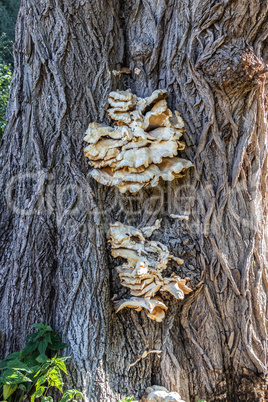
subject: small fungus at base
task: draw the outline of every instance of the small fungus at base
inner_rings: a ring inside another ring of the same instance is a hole
[[[184,402],[181,398],[181,396],[176,392],[170,392],[164,387],[156,385],[147,388],[145,392],[145,395],[141,398],[140,402]]]

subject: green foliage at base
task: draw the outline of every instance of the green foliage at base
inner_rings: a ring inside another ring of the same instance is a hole
[[[76,401],[84,399],[82,393],[76,390],[71,389],[67,390],[63,393],[63,387],[62,372],[67,375],[65,362],[69,357],[58,357],[56,352],[68,346],[62,343],[57,333],[53,331],[50,326],[42,324],[34,324],[37,331],[29,335],[25,340],[27,343],[22,351],[13,353],[6,357],[0,364],[0,392],[1,402],[21,402],[25,400],[32,402],[36,401],[45,402],[53,402],[53,398],[47,395],[48,391],[53,387],[57,388],[63,395],[60,402]]]

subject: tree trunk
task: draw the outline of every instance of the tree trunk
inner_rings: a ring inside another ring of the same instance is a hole
[[[15,49],[15,68],[8,111],[8,122],[1,148],[1,214],[0,335],[2,356],[21,347],[34,322],[49,322],[69,345],[70,365],[69,385],[84,391],[88,401],[116,401],[123,395],[141,396],[148,385],[158,384],[180,393],[184,400],[264,401],[268,398],[266,381],[268,268],[267,261],[267,127],[265,85],[265,61],[268,53],[267,28],[268,7],[266,1],[160,0],[119,1],[111,0],[22,0],[17,26]],[[183,179],[140,191],[136,196],[119,194],[118,190],[98,184],[89,175],[90,170],[83,154],[83,135],[89,122],[108,122],[106,112],[108,92],[128,88],[140,96],[147,96],[157,88],[168,88],[170,108],[180,112],[185,123],[186,157],[196,165]],[[168,245],[173,254],[186,260],[180,271],[182,277],[190,277],[194,291],[181,302],[169,301],[168,315],[162,323],[153,322],[142,312],[125,310],[115,315],[112,298],[123,294],[106,239],[109,224],[116,221],[137,226],[152,224],[158,218],[162,218],[162,229],[156,232],[155,238]],[[129,367],[146,350],[162,350],[161,357],[152,354]],[[133,74],[115,77],[111,70],[129,67]],[[189,222],[170,219],[172,214],[189,214]]]

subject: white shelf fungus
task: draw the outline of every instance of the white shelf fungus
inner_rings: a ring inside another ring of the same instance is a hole
[[[145,395],[141,398],[140,402],[184,402],[181,398],[181,396],[176,392],[169,392],[165,387],[159,386],[153,385],[155,386],[148,387],[145,392]]]
[[[117,186],[122,193],[128,192],[137,193],[140,189],[149,184],[156,186],[160,178],[167,181],[171,181],[178,177],[182,177],[186,168],[193,166],[190,161],[177,157],[178,151],[185,149],[185,143],[179,140],[183,133],[184,124],[181,117],[177,111],[173,114],[167,107],[167,90],[156,90],[148,98],[139,98],[129,90],[111,92],[108,97],[108,102],[110,106],[107,111],[109,116],[114,122],[114,127],[105,126],[97,123],[90,123],[84,140],[90,144],[84,149],[85,155],[89,160],[92,167],[91,175],[99,182],[108,186]]]
[[[160,228],[161,220],[157,220],[154,226],[138,229],[134,227],[125,225],[119,222],[110,225],[110,229],[108,235],[111,246],[111,253],[114,258],[120,257],[128,261],[127,262],[115,268],[119,275],[122,286],[128,288],[133,297],[127,300],[121,300],[116,302],[116,313],[127,307],[140,311],[144,308],[148,311],[147,315],[153,320],[160,322],[165,318],[165,312],[167,308],[162,299],[156,296],[157,291],[168,292],[177,299],[184,299],[184,295],[190,293],[191,289],[186,284],[188,279],[182,279],[174,273],[169,277],[163,277],[162,273],[167,267],[168,262],[172,260],[181,265],[185,261],[172,255],[166,246],[159,242],[146,240],[152,235],[154,231]]]

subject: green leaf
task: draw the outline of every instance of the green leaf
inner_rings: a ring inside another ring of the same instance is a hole
[[[42,397],[41,402],[53,402],[53,398],[50,396],[46,396],[48,397]]]
[[[38,398],[42,396],[45,390],[45,387],[41,386],[42,387],[37,388],[35,392],[31,397],[31,402],[34,402],[35,398]]]
[[[25,371],[29,373],[31,373],[32,372],[30,368],[25,364],[19,360],[11,360],[7,362],[7,367],[14,370]]]
[[[5,384],[3,387],[3,396],[6,401],[16,390],[18,386],[13,387],[10,385]]]
[[[53,351],[55,351],[66,348],[67,346],[68,348],[68,344],[60,342],[56,343],[51,344],[53,345],[48,345],[48,348]]]
[[[23,362],[29,367],[33,370],[35,366],[38,366],[39,368],[40,364],[36,360],[39,355],[40,357],[39,351],[36,351],[31,354],[24,357],[23,358]]]
[[[31,340],[37,340],[35,339],[39,337],[39,333],[37,332],[34,333],[32,333],[27,336],[24,340],[26,342],[30,341]]]
[[[67,402],[73,399],[72,397],[72,393],[71,395],[70,393],[66,391],[63,395],[62,400],[61,398],[60,402]]]
[[[46,382],[48,381],[48,373],[46,373],[42,375],[38,378],[36,385],[38,388]],[[37,374],[36,375],[37,377]]]
[[[16,359],[20,356],[20,352],[15,352],[13,353],[12,353],[6,357],[3,361]]]
[[[37,367],[37,371],[35,373],[34,377],[37,377],[40,373],[44,373],[51,364],[51,361],[49,360],[48,359],[47,363],[43,364],[40,369],[40,366]]]
[[[26,348],[23,348],[22,352],[22,356],[24,356],[29,354],[35,351],[38,347],[38,342],[31,341],[24,347]]]
[[[61,356],[63,357],[59,357],[58,359],[65,362],[66,360],[70,358],[70,356]]]
[[[4,360],[0,363],[0,370],[6,369],[8,366],[7,367],[7,362],[8,361]]]
[[[61,358],[56,358],[54,361],[54,362],[59,369],[63,371],[65,374],[69,374],[67,372],[66,366],[64,362],[68,357],[65,357]]]
[[[37,362],[41,363],[45,363],[49,361],[50,363],[50,359],[44,354],[40,354],[42,355],[39,355],[36,359]]]
[[[45,338],[49,344],[52,344],[51,334],[48,332],[46,332],[44,336],[45,336]]]
[[[32,326],[35,328],[41,330],[49,331],[52,332],[53,330],[49,325],[40,323],[37,323]]]
[[[63,384],[61,375],[60,371],[58,367],[54,367],[50,369],[49,370],[47,374],[48,379],[49,377],[49,383],[51,386],[55,386],[57,388],[62,392],[62,386]]]
[[[53,332],[53,330],[50,326],[46,324],[45,326],[45,330],[51,332]]]
[[[61,342],[61,340],[57,333],[53,333],[51,337],[52,344],[47,347],[51,350],[59,350],[67,347],[68,345],[68,344]]]
[[[62,402],[67,402],[74,399],[74,398],[78,398],[79,400],[84,399],[84,397],[82,393],[78,391],[73,389],[70,389],[65,391],[61,400],[59,401]]]
[[[15,385],[19,384],[23,382],[31,382],[31,380],[27,377],[23,375],[20,371],[16,371],[8,369],[3,372],[0,377],[0,383],[10,385]]]
[[[38,388],[35,393],[36,397],[41,397],[45,389],[45,388],[46,387],[42,386]]]
[[[36,323],[32,325],[34,326],[33,327],[40,330],[44,329],[45,325],[41,323]]]
[[[46,351],[48,345],[48,341],[45,339],[43,339],[43,340],[39,342],[38,347],[38,349],[40,353],[40,355],[44,355]]]

